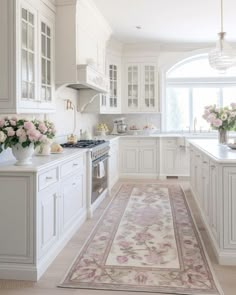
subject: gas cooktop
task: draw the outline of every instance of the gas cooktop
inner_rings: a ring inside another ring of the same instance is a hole
[[[106,142],[104,141],[106,140],[80,140],[73,144],[71,143],[66,143],[60,145],[64,148],[93,148]]]

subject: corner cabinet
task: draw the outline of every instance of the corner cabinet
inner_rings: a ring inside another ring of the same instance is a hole
[[[125,82],[124,107],[124,112],[128,113],[132,112],[136,113],[141,112],[158,112],[159,108],[158,97],[158,80],[157,63],[125,63]]]
[[[55,12],[42,1],[24,0],[2,0],[0,4],[0,17],[3,23],[0,29],[1,44],[0,57],[0,71],[1,77],[4,77],[0,83],[0,105],[1,113],[29,113],[50,112],[54,110],[54,41],[55,19]]]

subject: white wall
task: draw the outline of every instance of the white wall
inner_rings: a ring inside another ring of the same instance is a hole
[[[55,140],[61,143],[65,142],[67,136],[73,132],[74,126],[74,111],[70,110],[66,111],[65,108],[65,99],[70,99],[76,107],[76,134],[79,138],[80,130],[81,128],[84,132],[86,130],[93,135],[95,127],[99,119],[98,115],[92,114],[82,114],[77,111],[77,105],[79,97],[79,91],[63,86],[56,90],[55,96],[56,100],[56,112],[52,114],[47,115],[47,119],[48,119],[54,122],[57,130],[57,136]],[[10,149],[0,154],[0,162],[11,160],[12,158],[11,150]],[[30,119],[36,118],[39,119],[44,119],[44,115],[19,115],[19,117]],[[11,116],[11,114],[7,115],[3,115],[2,116],[0,112],[0,117]]]

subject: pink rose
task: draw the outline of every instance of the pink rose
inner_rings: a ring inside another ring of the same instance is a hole
[[[12,127],[9,127],[5,128],[7,131],[7,136],[11,137],[15,135],[15,132]]]
[[[218,119],[215,119],[212,123],[213,126],[218,128],[218,127],[222,126],[222,120]]]
[[[10,124],[13,126],[16,126],[16,121],[12,120],[10,120]]]
[[[5,125],[5,121],[6,120],[2,119],[0,121],[0,128],[4,126]]]
[[[27,141],[27,139],[26,135],[23,134],[19,136],[19,142],[22,143],[26,141]]]
[[[35,128],[35,127],[33,123],[29,121],[25,122],[24,123],[24,128],[28,130],[36,129]]]
[[[48,130],[44,123],[40,123],[38,129],[43,133],[44,133]]]
[[[41,135],[41,134],[38,130],[34,129],[28,129],[30,130],[26,130],[28,131],[26,132],[28,136],[30,141],[33,142],[38,141]]]

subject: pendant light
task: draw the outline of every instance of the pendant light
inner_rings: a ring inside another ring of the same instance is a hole
[[[209,52],[209,63],[211,67],[223,73],[235,64],[236,60],[235,54],[231,46],[225,41],[225,37],[226,33],[223,29],[223,0],[221,0],[221,31],[222,32],[218,33],[219,39],[217,43],[216,44],[216,48]]]

